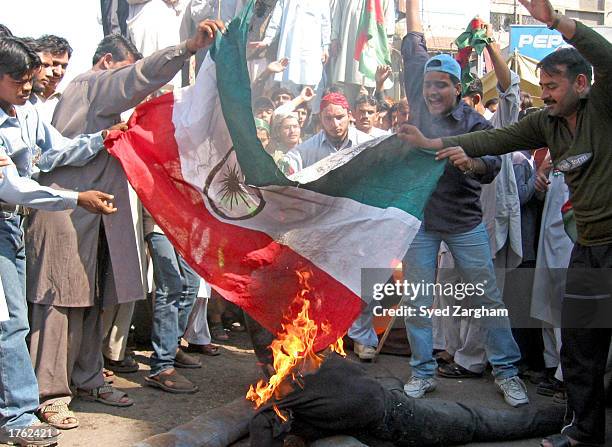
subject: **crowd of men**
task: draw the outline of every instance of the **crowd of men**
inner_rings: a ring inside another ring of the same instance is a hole
[[[610,350],[610,284],[591,272],[612,267],[612,189],[605,176],[612,165],[610,150],[612,45],[590,28],[555,12],[548,0],[520,1],[534,18],[559,31],[573,48],[560,49],[539,62],[543,109],[535,109],[529,95],[520,91],[520,77],[508,68],[489,25],[484,25],[488,52],[497,81],[497,98],[485,102],[481,80],[462,85],[462,66],[449,54],[432,55],[427,49],[418,0],[380,1],[390,46],[397,22],[405,16],[407,33],[401,43],[404,79],[394,79],[392,67],[380,64],[373,80],[363,76],[353,55],[364,0],[257,1],[249,44],[253,112],[259,141],[288,176],[338,151],[396,133],[406,146],[435,149],[437,158],[449,161],[424,211],[424,220],[403,262],[404,278],[411,282],[462,281],[487,285],[478,305],[488,309],[504,309],[512,272],[504,280],[496,277],[495,268],[522,269],[541,267],[520,283],[530,300],[531,315],[541,321],[541,329],[512,329],[509,317],[488,326],[471,318],[405,317],[405,328],[411,351],[411,376],[403,390],[409,398],[420,399],[436,389],[438,378],[481,378],[489,364],[504,401],[513,407],[530,404],[524,377],[537,383],[537,392],[567,406],[567,425],[560,434],[544,439],[543,446],[602,445],[605,441],[605,409],[604,376]],[[0,29],[0,276],[8,313],[0,322],[0,443],[51,445],[57,442],[59,431],[78,427],[79,421],[68,405],[76,397],[118,407],[135,404],[128,395],[112,386],[113,373],[136,373],[138,365],[126,348],[135,302],[146,297],[148,258],[153,268],[150,372],[145,383],[170,393],[194,393],[199,389],[175,368],[201,368],[200,360],[186,351],[219,355],[210,338],[228,340],[223,324],[238,331],[242,326],[224,317],[220,296],[208,316],[206,301],[197,301],[202,283],[140,203],[117,160],[102,149],[108,130],[123,130],[131,109],[154,95],[191,82],[210,45],[245,1],[120,0],[101,2],[105,34],[92,57],[92,68],[71,80],[61,93],[57,90],[72,56],[71,44],[59,36],[15,37],[4,25]],[[358,359],[373,360],[379,342],[370,305],[365,307],[348,332]],[[413,307],[449,306],[444,297],[421,294],[408,302]],[[563,206],[575,215],[576,233],[564,228]],[[404,97],[390,98],[392,82],[402,82]],[[189,349],[180,348],[181,337],[189,341]],[[569,268],[567,278],[556,270]]]

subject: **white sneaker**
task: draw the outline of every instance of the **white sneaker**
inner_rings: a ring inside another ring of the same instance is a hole
[[[360,360],[373,360],[376,354],[376,348],[369,346],[367,346],[357,342],[354,342],[354,353],[358,356]]]
[[[404,391],[407,396],[414,398],[422,398],[426,392],[427,393],[434,391],[437,385],[436,379],[432,377],[430,378],[420,378],[412,376],[408,382],[404,386]]]
[[[506,379],[496,379],[495,382],[507,403],[513,407],[524,405],[529,403],[525,384],[517,375]]]

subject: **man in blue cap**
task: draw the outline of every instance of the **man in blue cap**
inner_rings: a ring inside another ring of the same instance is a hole
[[[449,311],[451,315],[459,309],[471,310],[484,309],[492,312],[481,322],[487,330],[487,337],[484,342],[488,360],[492,364],[496,383],[508,404],[515,407],[529,402],[524,383],[518,378],[515,364],[520,358],[520,351],[512,335],[508,318],[496,282],[487,233],[482,221],[482,211],[480,202],[481,184],[491,183],[501,167],[501,158],[494,156],[475,158],[460,156],[450,159],[442,177],[426,206],[422,225],[405,258],[403,268],[405,280],[416,285],[423,284],[422,288],[412,296],[406,297],[409,306],[414,308],[413,316],[404,318],[412,353],[411,362],[412,376],[404,387],[405,394],[419,399],[436,388],[435,372],[437,364],[432,354],[433,346],[431,314],[425,312],[432,308],[434,291],[439,294],[441,288],[434,288],[437,260],[441,242],[446,242],[466,286],[473,291],[448,309],[435,309]],[[418,127],[428,137],[454,136],[490,128],[490,123],[474,109],[461,100],[461,68],[451,55],[442,54],[429,58],[419,15],[419,0],[407,0],[407,33],[402,44],[406,95],[411,108],[410,123]],[[454,294],[457,299],[464,295]]]

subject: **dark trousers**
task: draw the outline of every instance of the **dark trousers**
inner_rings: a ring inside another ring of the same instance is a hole
[[[363,442],[371,446],[387,446],[377,441],[382,440],[390,441],[397,447],[443,447],[453,445],[462,445],[474,442],[494,442],[503,443],[520,439],[526,439],[548,435],[558,430],[563,418],[563,407],[556,405],[540,406],[530,405],[520,409],[496,409],[436,399],[412,399],[406,396],[402,390],[392,390],[388,396],[384,423],[375,428],[368,430],[368,434],[358,437]]]
[[[100,0],[101,6],[101,13],[104,37],[110,34],[120,34],[126,37],[128,37],[126,20],[129,12],[129,6],[126,0]]]
[[[602,270],[612,268],[612,245],[588,247],[576,244],[572,253],[562,311],[562,335],[561,364],[568,397],[566,416],[566,426],[562,431],[565,435],[584,443],[604,444],[605,440],[605,408],[604,373],[612,335],[612,287],[610,283],[610,270]]]

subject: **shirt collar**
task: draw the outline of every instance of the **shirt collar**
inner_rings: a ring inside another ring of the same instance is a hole
[[[56,91],[46,99],[48,101],[53,99],[57,99],[59,100],[62,94],[61,92],[57,91]]]
[[[2,126],[7,120],[12,119],[16,119],[20,126],[25,125],[25,124],[32,113],[36,113],[33,105],[28,101],[23,105],[18,106],[14,105],[16,115],[14,117],[9,115],[2,109],[0,109],[0,126]]]
[[[0,126],[2,126],[8,119],[12,118],[11,116],[7,114],[4,110],[0,108]]]
[[[328,139],[324,129],[320,130],[322,137],[322,143],[326,142],[336,150],[340,150],[344,148],[349,147],[355,144],[356,140],[356,129],[352,126],[349,125],[348,131],[346,139],[340,147],[337,147]]]
[[[36,93],[32,93],[30,96],[29,101],[34,105],[40,102],[44,102],[45,100],[37,94]]]
[[[432,114],[434,121],[443,121],[444,119],[451,118],[457,121],[457,122],[461,121],[464,117],[466,112],[466,107],[470,107],[461,100],[459,101],[448,115],[434,117]]]
[[[466,103],[459,99],[459,103],[458,103],[450,114],[456,121],[460,121],[464,118],[466,110],[466,107],[469,107]]]

